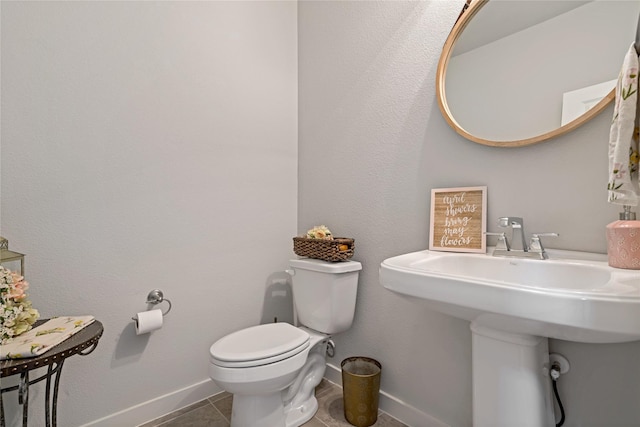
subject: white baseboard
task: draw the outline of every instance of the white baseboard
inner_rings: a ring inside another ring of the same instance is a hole
[[[211,380],[208,379],[203,381],[139,404],[91,422],[80,427],[111,427],[134,426],[139,425],[207,398],[223,391]]]
[[[109,427],[136,426],[204,399],[223,391],[211,380],[205,380],[198,383],[139,404],[83,425],[82,427]],[[381,390],[379,401],[379,408],[387,414],[412,427],[451,427],[434,417]],[[338,385],[342,384],[340,368],[328,363],[325,373],[325,379]]]
[[[380,389],[379,404],[379,409],[407,425],[414,427],[450,427],[449,425],[426,413],[408,404],[381,390]],[[331,382],[341,386],[342,380],[342,376],[340,368],[328,363],[325,373],[325,378]]]

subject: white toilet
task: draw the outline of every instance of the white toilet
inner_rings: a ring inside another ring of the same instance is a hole
[[[231,427],[298,427],[313,417],[319,407],[313,391],[321,381],[325,372],[327,344],[333,334],[343,332],[351,327],[355,309],[358,275],[362,267],[359,262],[351,261],[331,263],[313,259],[290,260],[293,297],[300,327],[296,327],[286,323],[272,323],[247,328],[230,334],[220,339],[211,346],[209,372],[211,378],[223,389],[233,394],[233,403]]]

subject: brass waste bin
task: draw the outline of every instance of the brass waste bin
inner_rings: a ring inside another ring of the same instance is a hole
[[[375,424],[377,420],[381,370],[381,364],[376,360],[366,357],[351,357],[343,360],[341,364],[342,372],[343,397],[344,405],[344,415],[347,421],[351,424],[358,427],[367,427]]]

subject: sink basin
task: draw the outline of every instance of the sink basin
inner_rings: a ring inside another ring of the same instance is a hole
[[[550,260],[491,257],[491,255],[425,251],[388,258],[381,263],[379,274],[382,285],[389,290],[418,301],[430,308],[471,322],[472,340],[473,427],[554,427],[556,418],[551,397],[550,363],[548,337],[587,343],[610,343],[640,340],[640,271],[616,269],[608,266],[606,255],[567,251],[548,250]]]
[[[380,268],[380,280],[384,287],[399,294],[420,299],[432,309],[497,330],[590,343],[610,343],[640,340],[640,271],[616,269],[608,266],[606,255],[571,251],[549,250],[550,260],[542,260],[494,257],[489,255],[440,252],[426,250],[398,256],[383,261]]]

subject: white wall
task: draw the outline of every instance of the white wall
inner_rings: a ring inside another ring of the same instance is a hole
[[[606,203],[606,144],[612,109],[571,134],[540,145],[513,150],[484,147],[462,139],[442,119],[435,100],[435,71],[442,45],[464,1],[427,1],[413,2],[302,2],[298,4],[300,97],[299,102],[299,212],[296,231],[296,3],[255,2],[2,2],[2,233],[16,250],[25,251],[32,298],[44,315],[92,313],[105,324],[105,334],[93,355],[67,361],[61,385],[59,425],[75,426],[105,418],[93,425],[133,425],[135,416],[152,418],[214,390],[206,373],[208,347],[217,337],[260,320],[266,285],[277,278],[291,252],[291,235],[323,222],[337,233],[356,237],[356,258],[363,263],[354,329],[335,338],[339,350],[332,364],[357,353],[377,358],[383,365],[383,392],[453,427],[471,425],[470,335],[467,323],[431,311],[382,289],[378,281],[378,265],[384,258],[428,246],[429,190],[434,187],[488,184],[490,230],[495,230],[493,219],[506,214],[526,217],[528,231],[557,231],[563,235],[549,247],[605,251],[604,228],[618,213]],[[551,341],[552,349],[568,356],[573,367],[560,386],[569,413],[566,426],[639,426],[640,346],[636,343],[600,346]],[[130,316],[143,308],[147,292],[158,286],[175,305],[163,329],[146,338],[134,336]],[[42,392],[34,394],[31,410],[38,414]]]
[[[220,390],[208,379],[208,348],[220,336],[261,321],[265,290],[287,266],[297,215],[297,53],[296,2],[46,2],[2,2],[2,235],[8,238],[13,249],[27,253],[26,265],[31,298],[44,317],[67,314],[93,314],[104,324],[105,332],[96,351],[87,357],[73,357],[65,363],[60,392],[58,426],[77,426],[107,417],[95,425],[136,425]],[[174,304],[163,329],[146,336],[135,336],[130,316],[145,309],[146,294],[156,287]],[[42,390],[32,394],[30,425],[42,425]],[[15,413],[15,397],[5,396],[5,407]],[[18,423],[11,413],[8,425]]]
[[[435,97],[435,74],[441,48],[465,1],[351,2],[307,1],[299,3],[299,168],[299,232],[323,222],[337,234],[356,238],[355,258],[363,263],[355,321],[352,330],[335,337],[337,353],[331,364],[338,366],[344,357],[362,355],[374,357],[382,363],[382,391],[425,415],[415,426],[425,427],[430,416],[454,427],[471,426],[471,340],[467,322],[441,315],[383,289],[378,280],[378,264],[387,257],[428,247],[430,188],[475,185],[488,185],[488,230],[497,231],[496,218],[507,214],[525,217],[528,232],[560,232],[560,238],[548,242],[549,247],[605,252],[605,225],[617,218],[617,209],[606,204],[607,146],[612,107],[576,131],[543,144],[515,149],[492,148],[472,143],[457,135],[442,118]],[[570,358],[573,370],[560,380],[568,414],[565,426],[639,426],[640,343],[613,345],[585,345],[552,340],[550,348]]]

